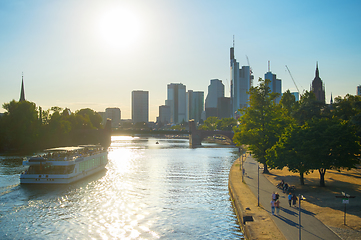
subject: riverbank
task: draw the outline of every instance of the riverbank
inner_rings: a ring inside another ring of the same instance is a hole
[[[240,159],[237,159],[233,164],[230,171],[229,178],[229,190],[233,205],[240,225],[247,239],[286,239],[281,232],[277,227],[271,218],[268,213],[264,208],[257,206],[258,204],[257,198],[255,196],[244,182],[242,182],[242,174],[240,168]]]
[[[318,221],[323,223],[322,225],[333,231],[340,239],[361,239],[361,200],[361,183],[359,179],[361,178],[361,169],[356,169],[348,171],[344,170],[340,172],[328,170],[325,176],[326,188],[319,187],[319,178],[318,171],[305,176],[305,186],[299,185],[299,175],[288,171],[286,168],[282,170],[270,170],[270,174],[261,174],[261,176],[266,182],[262,183],[262,188],[267,181],[267,189],[262,189],[261,193],[266,193],[266,199],[273,191],[277,191],[276,184],[283,180],[291,185],[296,186],[296,195],[301,194],[306,197],[306,201],[302,201],[302,209],[304,209],[304,217],[313,216],[317,221],[310,219],[303,223],[303,229],[307,231],[313,231],[312,226],[317,224]],[[245,179],[247,184],[241,182],[242,174],[240,168],[240,160],[238,159],[233,165],[230,174],[229,182],[230,194],[233,200],[237,215],[241,219],[249,214],[255,214],[248,211],[246,205],[252,204],[243,201],[248,201],[250,195],[253,199],[258,194],[254,190],[257,186],[257,174],[251,175],[251,170],[256,166],[254,161],[249,159],[245,162],[247,171]],[[281,231],[286,231],[284,235],[290,235],[290,231],[293,231],[290,239],[297,234],[297,230],[291,230],[297,225],[297,221],[292,215],[297,214],[296,209],[286,207],[286,202],[284,194],[280,193],[281,201],[283,207],[281,210],[281,217],[277,216],[271,216],[268,209],[264,210]],[[347,206],[346,225],[344,223],[344,205],[341,198],[336,198],[336,195],[341,195],[342,191],[357,198],[350,198]],[[248,230],[249,227],[254,231],[259,231],[248,222],[244,224],[240,220],[240,225],[244,228],[244,232],[248,239],[256,239],[255,234]],[[262,233],[269,231],[269,225],[259,221],[258,224],[263,224]],[[257,199],[254,199],[255,204],[252,210],[257,211]],[[254,192],[241,192],[248,187]],[[320,231],[321,225],[315,233],[320,233],[327,230]],[[277,239],[274,236],[269,238]],[[268,205],[268,200],[264,204]],[[287,223],[284,227],[284,223]]]

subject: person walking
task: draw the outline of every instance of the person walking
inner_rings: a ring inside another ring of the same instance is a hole
[[[272,195],[272,199],[275,200],[276,200],[276,195],[274,191],[273,191]]]
[[[271,209],[272,215],[274,215],[275,209],[275,202],[272,198],[271,205]]]
[[[291,202],[293,197],[291,192],[290,194],[289,192],[288,199],[289,205],[291,208]]]
[[[280,206],[280,202],[278,199],[276,200],[274,205],[275,205],[276,214],[279,215]]]
[[[293,194],[292,199],[292,205],[295,206],[298,198],[297,197],[295,194]]]

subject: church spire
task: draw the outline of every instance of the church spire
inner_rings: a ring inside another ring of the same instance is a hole
[[[20,98],[19,102],[24,101],[25,101],[25,97],[24,86],[23,77],[23,73],[22,76],[22,84],[21,89]]]
[[[316,63],[316,77],[314,78],[319,78],[319,74],[318,65],[318,60]]]

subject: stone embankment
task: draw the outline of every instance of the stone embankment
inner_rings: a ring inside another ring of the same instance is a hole
[[[246,239],[286,239],[282,233],[278,228],[267,212],[262,206],[258,206],[258,202],[255,196],[249,188],[242,180],[242,173],[240,169],[240,159],[237,159],[234,163],[230,171],[229,180],[229,190],[231,198],[238,220]]]

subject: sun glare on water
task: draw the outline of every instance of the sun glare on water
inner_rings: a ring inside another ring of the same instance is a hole
[[[141,31],[141,26],[139,17],[133,12],[129,9],[120,7],[114,7],[104,12],[101,16],[99,20],[99,34],[101,38],[103,43],[108,47],[113,50],[125,50],[130,48],[136,44],[140,37]]]

